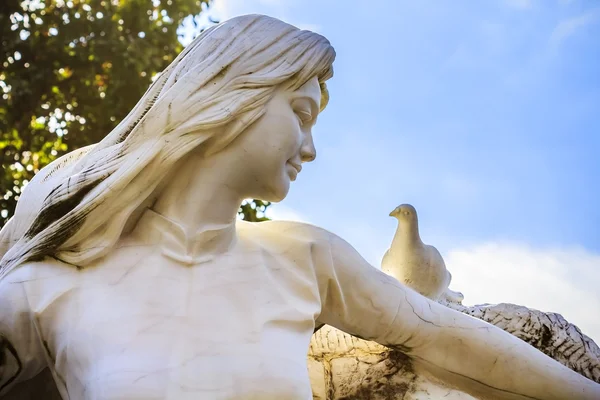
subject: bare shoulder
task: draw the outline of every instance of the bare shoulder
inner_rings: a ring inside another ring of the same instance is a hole
[[[249,223],[253,229],[255,229],[268,235],[274,235],[277,237],[284,239],[296,239],[304,241],[308,241],[318,243],[327,243],[337,236],[324,229],[308,223],[295,221],[289,221],[273,220],[256,223]]]
[[[326,251],[331,254],[333,258],[338,258],[342,254],[346,257],[361,257],[352,245],[334,233],[323,228],[308,223],[293,221],[266,221],[257,223],[245,223],[255,232],[260,232],[260,237],[268,241],[272,241],[289,245],[298,244],[309,245],[314,250],[318,250]]]

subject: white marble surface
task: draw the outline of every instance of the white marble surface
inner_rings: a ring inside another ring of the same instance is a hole
[[[488,398],[599,399],[600,386],[572,371],[501,329],[432,301],[368,264],[350,245],[335,235],[313,226],[287,222],[246,223],[235,220],[243,198],[283,201],[303,164],[316,158],[311,129],[328,99],[325,82],[331,76],[334,51],[325,38],[264,16],[243,16],[206,30],[161,74],[129,116],[99,144],[57,162],[41,171],[22,194],[15,216],[0,235],[3,254],[0,273],[1,394],[49,366],[63,399],[121,399],[310,399],[312,393],[305,359],[314,327],[325,324],[399,350],[464,391],[485,394]]]

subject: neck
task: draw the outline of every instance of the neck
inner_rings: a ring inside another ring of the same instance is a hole
[[[186,265],[194,265],[212,260],[220,254],[228,252],[237,241],[236,226],[237,212],[244,197],[231,188],[235,186],[228,175],[229,170],[215,162],[193,154],[173,168],[173,172],[166,177],[153,206],[142,217],[138,223],[136,233],[144,241],[160,249],[163,255]]]
[[[235,224],[239,208],[244,196],[232,189],[228,182],[227,169],[220,168],[215,162],[192,155],[179,164],[166,179],[166,183],[152,209],[157,213],[176,223],[189,235],[202,231]]]
[[[406,245],[410,246],[416,243],[420,243],[421,241],[419,233],[418,224],[416,221],[411,222],[407,221],[399,221],[397,229],[393,241],[393,247],[400,245],[401,246]]]

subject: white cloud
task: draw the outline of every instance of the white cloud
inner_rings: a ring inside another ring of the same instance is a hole
[[[583,332],[600,343],[600,321],[597,316],[600,311],[600,255],[591,253],[581,249],[533,249],[524,245],[505,243],[489,243],[451,251],[445,257],[447,266],[453,276],[452,288],[465,294],[465,304],[469,305],[487,303],[511,303],[525,306],[543,311],[560,313],[570,322],[580,327]]]
[[[553,31],[550,37],[550,46],[558,46],[568,38],[573,35],[579,30],[597,21],[600,17],[600,9],[596,8],[588,11],[577,17],[569,18],[559,22]]]

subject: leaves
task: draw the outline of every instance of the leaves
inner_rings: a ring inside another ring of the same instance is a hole
[[[183,20],[190,17],[195,21],[198,14],[206,11],[210,0],[3,0],[0,4],[0,160],[3,170],[0,180],[0,227],[12,215],[22,187],[44,166],[64,153],[101,140],[130,111],[146,90],[156,74],[166,68],[182,49],[178,34],[178,30]],[[261,202],[251,207],[251,202],[241,208],[245,218],[258,221],[261,208],[268,205]],[[196,35],[203,27],[197,26]]]
[[[252,222],[259,222],[269,220],[265,215],[266,209],[271,203],[260,200],[256,200],[246,199],[242,204],[240,208],[239,212],[243,217],[243,219]]]

